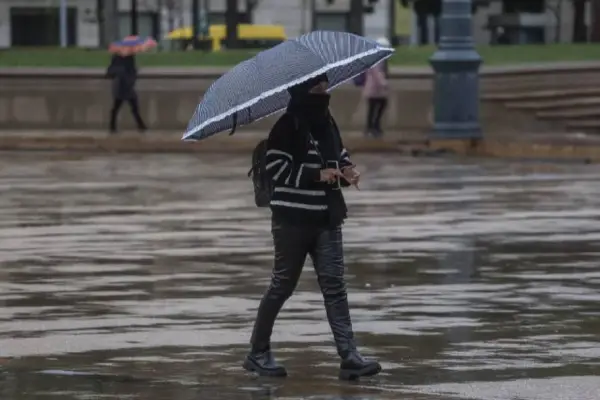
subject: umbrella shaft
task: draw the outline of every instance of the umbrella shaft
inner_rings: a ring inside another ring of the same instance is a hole
[[[63,48],[67,47],[68,43],[67,20],[67,7],[66,0],[61,0],[60,3],[59,14],[60,44]]]

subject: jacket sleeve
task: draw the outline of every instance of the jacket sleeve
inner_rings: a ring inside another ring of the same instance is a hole
[[[334,129],[334,131],[337,136],[340,150],[341,149],[339,157],[339,163],[340,171],[347,167],[356,165],[351,161],[350,156],[348,151],[345,147],[343,142],[339,128],[333,117],[331,117],[332,124]],[[343,187],[349,187],[350,183],[344,179],[341,179],[340,184]]]
[[[348,150],[344,147],[342,147],[342,150],[340,154],[340,169],[351,166],[354,166],[354,163],[351,161],[350,156]]]
[[[342,143],[342,150],[340,156],[340,169],[342,170],[347,167],[354,166],[354,164],[350,159],[350,157],[348,152],[346,148],[345,148]],[[341,179],[340,184],[343,187],[348,187],[352,184],[345,179]]]
[[[113,55],[110,63],[106,70],[105,77],[110,78],[114,78],[117,74],[117,70],[119,67],[119,63],[116,55]]]
[[[333,126],[334,133],[337,137],[337,140],[339,144],[339,148],[341,149],[339,156],[340,161],[339,164],[341,169],[350,166],[354,166],[354,163],[351,161],[349,153],[345,147],[343,142],[339,128],[334,118],[331,116],[331,122]]]
[[[288,118],[284,116],[276,123],[271,132],[268,139],[266,158],[266,169],[268,174],[274,182],[276,186],[291,186],[297,188],[304,188],[319,180],[320,176],[320,168],[310,167],[293,155],[298,153],[300,149],[294,147],[299,145],[295,143],[299,136],[295,130],[293,122]]]

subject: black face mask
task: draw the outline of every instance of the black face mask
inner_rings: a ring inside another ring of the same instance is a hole
[[[330,99],[330,95],[326,93],[308,93],[300,97],[293,97],[290,103],[292,108],[308,120],[308,122],[318,122],[326,118],[328,114]]]

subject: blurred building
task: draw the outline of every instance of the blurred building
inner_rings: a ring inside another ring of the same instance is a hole
[[[600,41],[600,23],[593,29],[593,9],[600,22],[600,7],[592,7],[592,0],[474,0],[478,5],[474,18],[474,36],[478,44],[497,43],[499,39],[513,43],[534,43],[571,42],[574,37],[574,25],[579,23],[585,38],[594,37],[593,31]],[[349,16],[350,0],[238,0],[239,22],[284,25],[288,36],[295,36],[314,29],[348,30],[351,20]],[[0,0],[0,48],[15,46],[59,45],[59,0]],[[94,48],[111,38],[123,37],[131,32],[130,10],[131,0],[65,0],[68,6],[67,27],[69,45]],[[386,36],[405,42],[419,43],[423,32],[423,20],[428,33],[426,42],[434,42],[437,22],[435,15],[420,19],[414,11],[415,3],[435,0],[405,0],[409,7],[404,7],[401,0],[364,0],[364,5],[371,5],[371,11],[364,14],[364,34],[371,37]],[[170,30],[191,24],[191,0],[137,0],[139,34],[152,36],[160,38]],[[202,14],[200,18],[213,24],[224,24],[226,0],[198,0],[201,4]],[[109,14],[105,10],[113,5]]]
[[[473,26],[474,41],[479,44],[569,43],[575,41],[587,41],[593,38],[593,25],[600,31],[600,6],[594,10],[593,4],[599,5],[600,1],[588,0],[473,0],[475,8]],[[406,42],[419,43],[434,43],[436,36],[436,27],[439,23],[439,18],[433,15],[423,16],[415,12],[427,2],[433,4],[437,0],[405,0],[409,5],[409,12],[401,4],[403,0],[396,0],[396,24],[394,28],[394,36]],[[424,36],[422,30],[423,26],[418,25],[426,25]],[[399,20],[404,25],[399,25]],[[408,18],[407,13],[411,14]]]
[[[327,0],[238,0],[239,21],[247,23],[274,25],[283,25],[288,36],[293,37],[316,29],[349,30],[350,18],[349,19],[350,0],[335,0],[331,2]],[[389,34],[393,19],[390,14],[394,0],[371,0],[373,5],[371,13],[364,14],[364,35],[375,37]],[[207,17],[211,24],[225,24],[225,6],[226,0],[198,0],[202,5],[206,4],[208,12]],[[179,25],[189,25],[191,21],[191,0],[180,0],[176,2],[180,13]],[[366,5],[369,0],[364,0]]]
[[[485,0],[480,3],[474,18],[474,26],[477,42],[483,44],[493,44],[503,39],[502,43],[513,44],[569,43],[574,41],[574,31],[576,19],[576,0]],[[582,20],[583,28],[586,32],[586,39],[590,39],[589,35],[593,21],[592,14],[592,0],[578,1],[583,5]]]

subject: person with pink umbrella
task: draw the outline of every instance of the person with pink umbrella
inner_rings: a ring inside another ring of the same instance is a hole
[[[113,55],[109,66],[106,72],[106,76],[112,79],[112,86],[113,102],[110,115],[110,133],[117,133],[117,119],[120,108],[124,102],[128,102],[139,131],[144,133],[147,127],[140,115],[138,97],[135,89],[135,85],[137,78],[137,70],[135,60],[135,54],[156,47],[156,41],[150,38],[142,38],[135,36],[128,36],[122,40],[111,44],[109,50]]]

